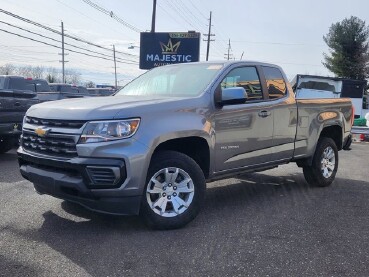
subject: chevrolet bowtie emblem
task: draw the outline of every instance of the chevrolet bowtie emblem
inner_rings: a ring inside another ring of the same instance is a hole
[[[38,127],[36,130],[35,128],[35,132],[38,136],[43,137],[48,135],[48,133],[52,130],[48,128]]]

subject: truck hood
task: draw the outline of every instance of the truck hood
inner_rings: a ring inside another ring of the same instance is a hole
[[[109,96],[107,97],[94,97],[88,98],[68,99],[46,102],[32,106],[27,112],[27,116],[39,118],[52,119],[77,120],[99,120],[139,116],[147,110],[147,106],[156,105],[163,102],[163,106],[168,106],[166,102],[178,101],[178,98],[158,97],[153,98],[153,96],[146,97],[128,96]]]

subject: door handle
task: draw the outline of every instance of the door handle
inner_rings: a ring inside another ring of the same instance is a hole
[[[20,102],[16,102],[15,101],[14,106],[20,107],[18,106],[21,106]]]
[[[263,110],[259,112],[258,115],[258,116],[263,118],[267,117],[271,115],[271,112],[264,110]]]

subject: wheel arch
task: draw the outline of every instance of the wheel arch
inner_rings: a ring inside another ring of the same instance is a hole
[[[331,138],[335,143],[337,147],[338,150],[342,150],[343,135],[343,131],[341,126],[339,125],[331,125],[329,126],[325,126],[320,133],[319,138],[319,139],[323,137]]]
[[[189,136],[187,137],[175,138],[164,141],[157,145],[151,157],[151,161],[153,159],[154,155],[161,151],[169,150],[179,152],[184,154],[192,158],[200,167],[203,173],[205,178],[208,178],[210,171],[210,148],[208,142],[205,138],[197,136]]]
[[[299,167],[307,166],[311,166],[316,149],[319,140],[324,137],[331,138],[335,143],[337,147],[338,151],[342,150],[343,142],[343,131],[342,126],[335,124],[336,125],[331,125],[323,126],[316,141],[313,154],[309,157],[299,160],[295,161]]]

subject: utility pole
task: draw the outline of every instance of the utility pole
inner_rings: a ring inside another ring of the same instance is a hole
[[[58,54],[62,56],[62,60],[58,62],[61,62],[62,64],[62,82],[64,83],[66,82],[65,75],[65,63],[68,61],[65,61],[65,55],[68,55],[65,53],[64,46],[64,28],[63,21],[61,21],[61,26],[62,42],[62,51],[61,55],[60,53]]]
[[[231,49],[231,47],[230,38],[229,40],[227,52],[225,55],[227,57],[224,57],[228,60],[230,60],[232,54],[230,53]]]
[[[227,60],[231,59],[230,58],[230,47],[231,49],[230,38],[229,40],[228,47]]]
[[[214,39],[210,39],[211,36],[215,36],[215,34],[211,34],[212,18],[212,13],[210,10],[209,26],[208,34],[202,34],[208,38],[203,40],[203,41],[207,41],[207,46],[206,61],[208,61],[210,47],[210,43],[211,41],[215,41]]]
[[[116,64],[115,45],[113,45],[113,53],[114,63],[115,79],[115,89],[117,89],[117,77]]]
[[[155,28],[156,14],[156,4],[157,0],[153,0],[153,6],[152,19],[151,32],[153,33],[155,32]]]

